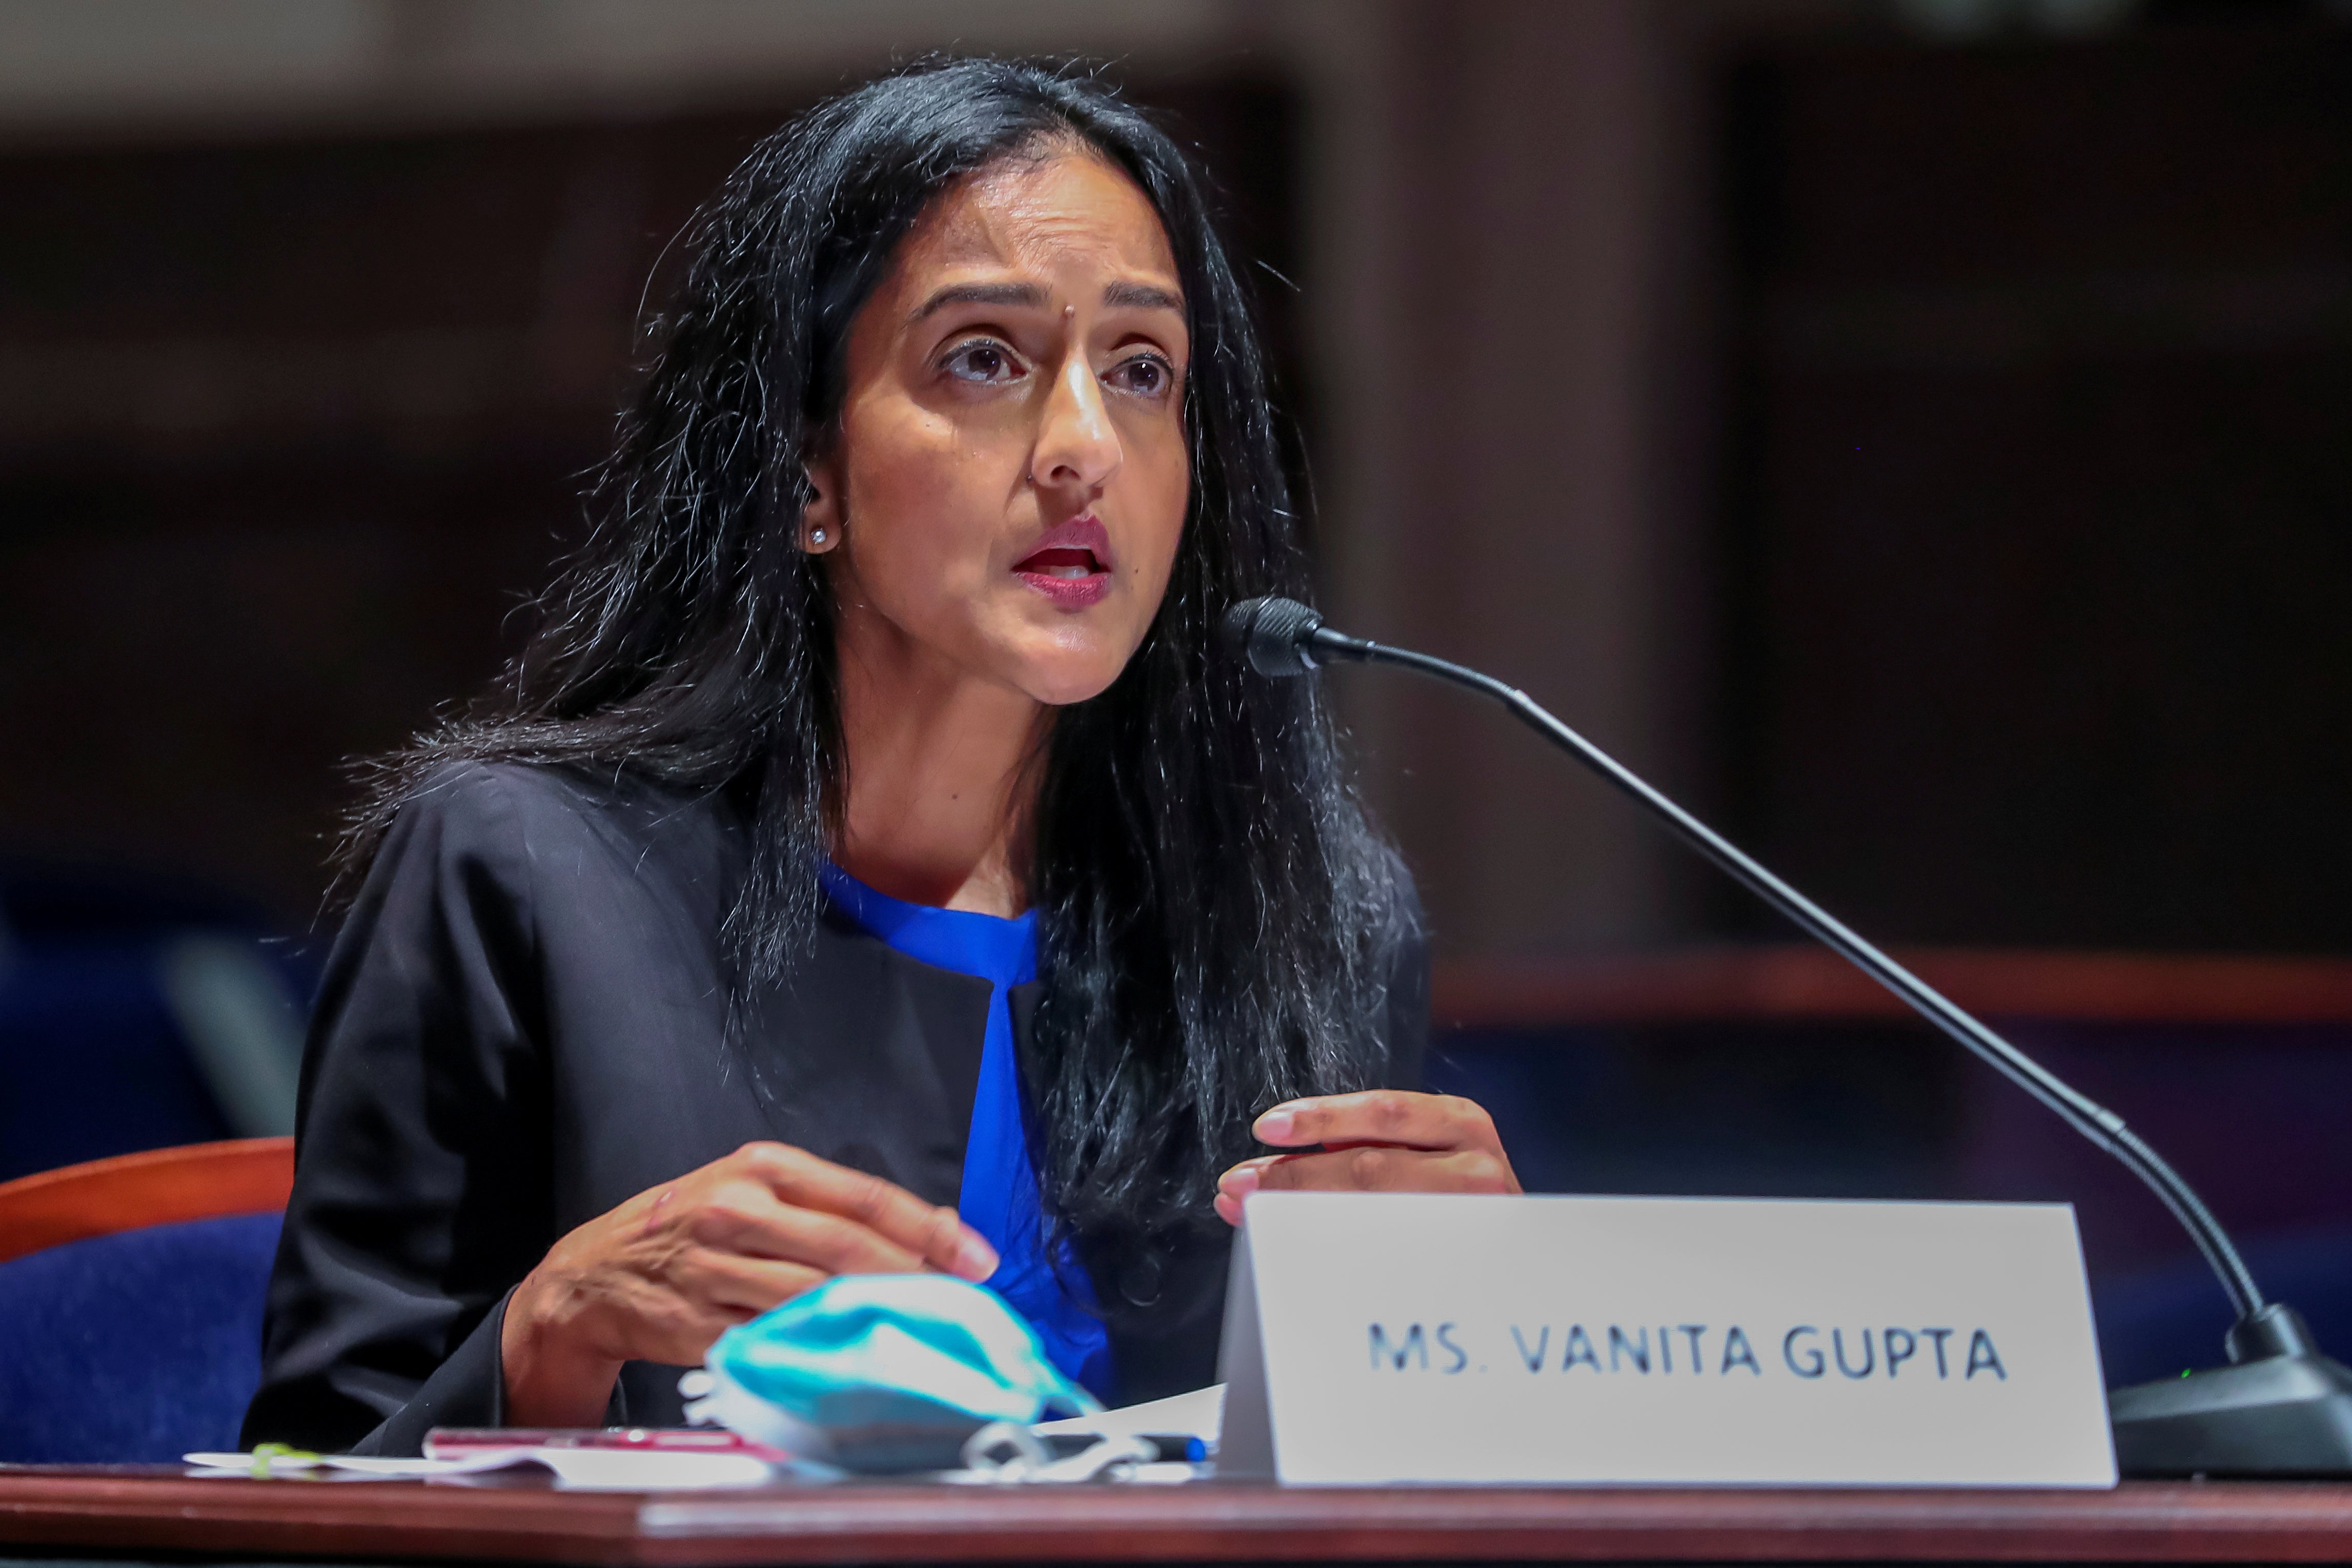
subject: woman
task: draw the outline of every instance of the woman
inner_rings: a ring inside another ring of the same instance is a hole
[[[700,218],[680,300],[596,498],[598,526],[497,699],[387,765],[347,853],[365,872],[320,998],[303,1087],[300,1153],[247,1439],[412,1453],[433,1425],[675,1424],[677,1375],[721,1332],[835,1272],[932,1268],[990,1282],[1029,1317],[1057,1363],[1111,1399],[1150,1398],[1212,1378],[1229,1233],[1258,1186],[1514,1190],[1489,1121],[1468,1103],[1411,1092],[1426,1024],[1426,967],[1408,880],[1349,791],[1315,685],[1258,681],[1212,634],[1231,601],[1305,587],[1255,336],[1191,167],[1167,137],[1096,83],[1020,66],[961,60],[889,77],[819,108],[759,147]]]

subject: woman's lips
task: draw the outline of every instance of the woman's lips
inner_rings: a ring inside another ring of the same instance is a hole
[[[1102,570],[1092,552],[1085,549],[1057,549],[1034,552],[1023,562],[1019,570],[1030,573],[1039,573],[1058,579],[1076,579]]]
[[[1012,570],[1024,583],[1065,609],[1080,609],[1100,601],[1110,591],[1112,560],[1107,531],[1098,520],[1090,515],[1071,519],[1047,531]]]

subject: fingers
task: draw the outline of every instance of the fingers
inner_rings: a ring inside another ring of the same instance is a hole
[[[509,1393],[529,1408],[563,1416],[558,1425],[579,1425],[600,1410],[603,1393],[572,1400],[572,1383],[608,1389],[613,1373],[629,1359],[692,1364],[719,1334],[839,1274],[940,1270],[978,1281],[997,1270],[995,1252],[950,1208],[938,1207],[887,1182],[778,1144],[754,1144],[636,1197],[565,1234],[513,1295],[501,1331],[501,1352],[515,1357]]]
[[[887,1273],[920,1271],[926,1266],[924,1258],[857,1221],[819,1210],[793,1207],[781,1201],[762,1184],[742,1180],[723,1188],[688,1218],[688,1233],[702,1247],[748,1258],[809,1264],[830,1273]]]
[[[1253,1170],[1247,1166],[1236,1168],[1240,1185],[1251,1190],[1508,1193],[1517,1189],[1507,1165],[1486,1150],[1459,1150],[1438,1153],[1387,1146],[1369,1145],[1345,1150],[1275,1158]]]
[[[1251,1193],[1263,1190],[1368,1191],[1508,1194],[1521,1190],[1500,1150],[1471,1149],[1432,1151],[1368,1144],[1340,1150],[1261,1157],[1234,1166],[1220,1178],[1215,1211],[1230,1224],[1239,1224],[1244,1202]]]
[[[1489,1115],[1475,1103],[1454,1096],[1382,1090],[1286,1102],[1262,1113],[1252,1129],[1260,1142],[1277,1147],[1320,1150],[1244,1161],[1221,1176],[1215,1208],[1229,1224],[1239,1224],[1243,1202],[1251,1191],[1264,1189],[1515,1193],[1520,1190]]]
[[[703,1253],[680,1284],[688,1286],[640,1303],[635,1324],[633,1357],[689,1366],[702,1361],[718,1335],[824,1281],[827,1271],[798,1264]]]
[[[833,1272],[821,1267],[760,1259],[715,1255],[706,1259],[698,1282],[700,1301],[718,1316],[732,1322],[747,1321],[822,1283]]]
[[[1500,1150],[1490,1116],[1475,1103],[1460,1097],[1385,1090],[1290,1101],[1261,1113],[1252,1130],[1258,1141],[1279,1148],[1376,1142],[1427,1150],[1445,1150],[1475,1146]]]
[[[777,1144],[754,1144],[733,1155],[784,1205],[802,1210],[814,1210],[851,1221],[928,1266],[977,1282],[995,1272],[999,1260],[990,1243],[963,1223],[953,1209],[930,1205],[892,1183],[818,1158],[802,1150]]]

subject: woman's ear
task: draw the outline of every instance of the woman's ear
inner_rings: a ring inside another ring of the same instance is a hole
[[[799,546],[810,554],[823,554],[837,547],[842,538],[844,509],[841,505],[836,466],[829,458],[804,463],[803,473],[809,494],[802,512]]]

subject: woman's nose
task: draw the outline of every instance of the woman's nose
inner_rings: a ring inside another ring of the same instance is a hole
[[[1044,405],[1031,471],[1032,481],[1040,488],[1098,489],[1115,473],[1122,459],[1122,450],[1106,406],[1099,382],[1084,355],[1072,354],[1055,378]]]

